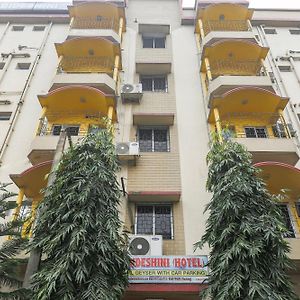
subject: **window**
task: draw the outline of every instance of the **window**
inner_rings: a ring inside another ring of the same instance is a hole
[[[162,235],[164,239],[173,239],[173,224],[172,205],[137,205],[136,209],[135,232],[137,234]]]
[[[245,130],[245,134],[247,138],[267,138],[267,132],[265,127],[245,127],[244,130]]]
[[[0,67],[1,71],[3,68],[4,70],[5,62],[0,62]]]
[[[157,92],[167,92],[167,77],[165,76],[146,76],[142,75],[140,78],[140,81],[142,84],[143,93],[144,91]]]
[[[279,123],[276,123],[276,124],[272,126],[272,129],[274,137],[279,138],[286,138],[286,132],[283,124]]]
[[[17,67],[15,68],[22,70],[28,70],[30,67],[31,63],[17,63]]]
[[[162,127],[149,128],[145,127],[142,127],[138,129],[138,136],[140,151],[143,152],[166,152],[170,151],[169,138],[169,132],[168,128]]]
[[[293,30],[289,30],[290,34],[293,35],[300,35],[300,30],[299,29],[295,30],[297,29]]]
[[[12,31],[23,31],[25,27],[26,26],[20,26],[14,25],[16,26],[12,26]]]
[[[44,31],[45,30],[45,26],[33,26],[33,31]]]
[[[280,204],[278,205],[281,211],[287,230],[288,230],[284,235],[285,238],[295,238],[295,235],[292,223],[290,214],[289,209],[287,204]]]
[[[53,125],[52,130],[52,135],[59,136],[63,128],[64,129],[65,129],[67,133],[71,135],[72,136],[77,136],[79,134],[79,130],[80,126],[78,125]]]
[[[285,65],[281,65],[279,66],[278,67],[281,72],[291,72],[291,66]]]
[[[143,43],[143,48],[165,48],[165,42],[166,38],[164,37],[148,37],[144,36],[142,37]]]
[[[265,28],[264,30],[265,34],[277,34],[277,33],[276,29],[274,29],[268,28],[270,29]]]
[[[0,121],[5,121],[10,120],[11,114],[13,113],[9,112],[0,112]]]

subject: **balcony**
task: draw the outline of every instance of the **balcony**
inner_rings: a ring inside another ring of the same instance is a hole
[[[212,3],[202,2],[198,1],[197,8],[196,24],[195,31],[200,37],[201,42],[203,46],[207,45],[219,39],[229,38],[230,39],[238,38],[251,40],[255,41],[250,21],[254,11],[249,9],[247,5],[242,5],[238,3]]]
[[[239,143],[245,146],[250,153],[252,154],[253,158],[253,163],[265,161],[275,161],[293,165],[296,164],[299,158],[297,147],[293,139],[283,138],[277,138],[273,137],[269,138],[257,138],[259,137],[251,138],[247,138],[244,132],[236,135],[238,136],[234,140]]]
[[[111,57],[85,57],[87,56],[79,57],[74,57],[70,56],[68,57],[63,57],[60,62],[50,90],[53,90],[64,86],[75,85],[84,85],[96,88],[102,91],[106,94],[115,94],[116,87],[116,83],[113,79],[114,61]]]
[[[126,29],[124,7],[117,5],[113,3],[103,2],[94,2],[90,3],[83,3],[73,6],[69,6],[69,13],[71,18],[70,29],[68,36],[68,38],[83,37],[101,37],[109,40],[115,43],[121,43],[123,33]]]

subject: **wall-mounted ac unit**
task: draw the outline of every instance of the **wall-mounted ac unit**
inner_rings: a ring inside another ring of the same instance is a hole
[[[132,103],[139,104],[141,100],[143,94],[142,91],[142,84],[125,84],[121,86],[121,98],[123,103]]]
[[[129,253],[132,255],[136,255],[155,256],[161,256],[162,254],[162,242],[163,240],[161,235],[130,235],[129,238]]]
[[[116,148],[116,152],[120,160],[134,160],[138,155],[139,157],[139,143],[137,142],[124,142],[120,143],[117,143]]]

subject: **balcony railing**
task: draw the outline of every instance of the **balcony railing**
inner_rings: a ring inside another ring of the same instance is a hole
[[[67,56],[69,57],[64,57],[58,67],[58,73],[66,72],[83,73],[112,73],[114,68],[114,59],[111,57],[91,57]]]
[[[119,27],[119,23],[117,19],[111,18],[97,17],[93,18],[89,17],[75,17],[73,22],[71,28],[76,29],[111,29],[115,31],[116,32],[118,32]]]
[[[242,75],[246,76],[248,75],[259,76],[266,75],[266,74],[265,70],[260,61],[245,61],[225,60],[210,60],[210,66],[211,72],[213,77],[215,77],[223,75]]]
[[[250,29],[248,25],[247,21],[241,20],[226,20],[222,21],[216,20],[206,20],[208,21],[203,21],[203,25],[204,33],[206,36],[209,32],[214,31],[249,31]]]
[[[69,127],[74,128],[79,129],[71,132],[79,132],[73,135],[84,136],[88,133],[90,129],[86,131],[86,126],[90,127],[92,126],[96,126],[102,122],[103,117],[106,117],[102,113],[98,112],[91,112],[87,111],[80,114],[77,112],[68,111],[70,112],[60,112],[48,114],[48,117],[55,118],[60,121],[54,123],[50,127],[47,118],[43,118],[39,120],[38,129],[36,133],[37,136],[58,135],[60,134],[55,134],[54,126],[61,126],[63,130]],[[74,119],[78,120],[82,119],[84,126],[81,126],[80,121],[76,124],[70,124],[67,120],[74,120]],[[61,124],[62,119],[65,119],[64,124]],[[87,119],[91,121],[89,125],[86,121]]]

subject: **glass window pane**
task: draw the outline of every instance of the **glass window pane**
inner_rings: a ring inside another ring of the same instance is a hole
[[[52,135],[56,135],[54,136],[60,135],[60,134],[62,127],[61,125],[54,125],[52,128]]]
[[[256,131],[257,138],[267,138],[267,135],[266,128],[258,128],[257,126]]]
[[[151,206],[138,206],[137,209],[137,219],[136,234],[153,234],[153,207]]]
[[[158,78],[154,78],[154,91],[161,91],[165,92],[166,90],[166,78],[164,77],[156,77]]]
[[[245,133],[247,138],[256,138],[256,133],[255,128],[251,127],[245,127]]]
[[[152,129],[139,129],[139,147],[141,152],[152,152]]]
[[[78,136],[79,130],[79,126],[69,126],[66,128],[66,132],[72,136]]]
[[[153,90],[152,85],[153,80],[152,78],[148,78],[142,77],[144,78],[141,78],[142,87],[143,91],[151,91]]]
[[[155,38],[155,48],[165,48],[165,37],[161,38]]]
[[[295,238],[295,234],[293,228],[289,213],[288,208],[289,207],[285,204],[280,204],[279,207],[281,211],[287,230],[288,230],[284,235],[285,238]]]
[[[155,129],[154,132],[154,151],[159,152],[167,152],[168,150],[168,130],[166,129]]]
[[[172,227],[171,220],[171,207],[169,206],[156,206],[155,209],[155,234],[160,235],[162,235],[164,239],[170,239],[172,238],[172,234],[171,225]]]
[[[143,40],[143,48],[153,48],[153,38],[148,37],[144,37],[142,38]]]

